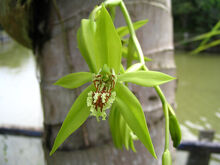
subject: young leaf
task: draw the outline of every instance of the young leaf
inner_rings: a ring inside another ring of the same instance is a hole
[[[127,59],[128,57],[128,47],[124,46],[122,48],[122,57]],[[137,56],[137,51],[135,51],[133,55],[133,59],[138,61],[139,59],[138,54]],[[144,59],[147,63],[147,61],[151,61],[153,60],[149,58],[145,56],[144,55]]]
[[[50,155],[52,155],[57,149],[66,139],[69,136],[83,124],[88,117],[90,113],[90,111],[86,103],[87,96],[89,91],[94,90],[94,86],[92,85],[91,85],[85,89],[79,96],[74,103],[66,117],[58,133],[53,146],[52,151],[51,149]]]
[[[84,84],[92,80],[92,73],[88,72],[78,72],[76,73],[72,73],[65,76],[61,78],[53,85],[57,85],[65,88],[72,89],[79,87]]]
[[[129,147],[134,151],[132,152],[136,152],[136,149],[135,149],[132,137],[130,137],[129,140]]]
[[[156,158],[156,156],[153,145],[151,139],[148,129],[143,111],[140,104],[138,100],[128,88],[124,85],[120,83],[117,83],[115,89],[115,90],[117,94],[115,102],[116,105],[118,110],[120,110],[120,112],[130,128],[153,156]]]
[[[151,87],[159,85],[165,83],[174,79],[176,79],[172,77],[163,73],[154,71],[136,71],[134,72],[129,72],[122,74],[118,76],[118,81],[128,82],[143,86],[147,87]]]
[[[192,54],[196,54],[202,51],[212,47],[220,45],[220,39],[216,39],[218,40],[215,40],[205,45],[200,46],[191,52],[189,53]]]
[[[95,58],[94,42],[95,28],[95,23],[93,20],[89,19],[83,19],[81,22],[81,26],[78,31],[77,34],[77,39],[78,47],[82,55],[89,67],[91,72],[96,73],[97,73],[98,70],[97,70]]]
[[[96,62],[98,69],[102,68],[104,64],[106,64],[111,68],[115,69],[116,74],[118,73],[120,69],[121,59],[121,53],[122,47],[120,38],[117,33],[113,23],[111,17],[103,5],[102,7],[96,18],[96,31],[94,40],[95,44],[96,56]]]
[[[129,35],[129,30],[127,26],[124,26],[117,28],[117,31],[119,35],[121,38],[127,35],[128,33]],[[144,25],[148,22],[147,18],[146,20],[141,20],[134,23],[133,24],[134,29],[136,30],[143,26]]]
[[[128,125],[121,114],[120,115],[120,111],[117,108],[116,104],[113,104],[112,107],[111,112],[110,110],[109,121],[110,129],[112,136],[113,141],[116,148],[122,149],[123,145],[124,145],[127,150],[130,148],[135,152],[135,149],[133,143],[132,132]]]
[[[169,105],[168,104],[169,116],[169,127],[171,138],[173,142],[173,145],[176,149],[177,148],[181,141],[181,132],[179,124],[174,112],[171,106]]]
[[[115,104],[113,104],[110,112],[109,119],[110,130],[112,135],[113,141],[116,148],[122,149],[123,146],[122,141],[122,137],[120,135],[119,125],[120,121],[120,114],[116,108]]]

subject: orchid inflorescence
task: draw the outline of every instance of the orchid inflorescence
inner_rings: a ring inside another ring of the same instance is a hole
[[[172,108],[165,98],[158,85],[171,81],[175,78],[160,72],[148,70],[145,64],[149,59],[144,57],[143,53],[135,34],[134,29],[138,29],[148,21],[139,21],[133,24],[122,0],[107,0],[92,11],[89,19],[82,19],[80,28],[77,33],[77,37],[78,47],[82,55],[89,67],[90,72],[84,72],[72,73],[65,76],[58,80],[55,84],[65,88],[72,89],[77,88],[84,84],[91,82],[91,84],[78,96],[67,115],[57,136],[50,154],[52,155],[65,140],[69,136],[83,124],[89,116],[95,116],[98,121],[108,119],[113,141],[117,148],[122,148],[123,146],[127,149],[131,148],[135,152],[133,141],[139,139],[152,155],[156,158],[156,156],[143,111],[140,102],[127,86],[127,82],[146,87],[154,87],[160,98],[162,103],[165,119],[165,147],[163,157],[163,165],[170,165],[171,160],[169,152],[169,131],[175,147],[179,145],[181,138],[180,128],[174,112]],[[105,7],[113,8],[119,5],[126,20],[127,26],[122,27],[115,29],[111,16]],[[125,69],[121,62],[123,56],[127,61],[127,68]],[[138,60],[141,62],[131,65],[131,60]],[[130,34],[129,40],[123,37]],[[105,112],[110,109],[109,115]]]
[[[98,121],[99,121],[99,117],[102,117],[102,120],[105,120],[107,115],[105,111],[111,107],[111,105],[114,101],[116,96],[116,92],[111,90],[113,90],[114,89],[117,79],[113,68],[111,72],[108,69],[107,65],[104,65],[103,69],[99,71],[100,72],[96,75],[94,77],[92,80],[93,83],[95,88],[95,91],[91,91],[88,93],[87,102],[87,106],[90,107],[91,116],[96,116],[97,120]],[[105,69],[105,73],[104,71]]]

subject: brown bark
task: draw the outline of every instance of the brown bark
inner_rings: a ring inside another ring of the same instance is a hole
[[[66,165],[70,164],[77,165],[84,165],[88,164],[95,165],[141,165],[146,164],[155,165],[159,165],[161,156],[163,151],[164,138],[164,124],[160,101],[153,88],[145,88],[137,86],[131,86],[131,88],[140,100],[144,109],[154,145],[159,159],[155,160],[148,152],[140,142],[135,143],[137,154],[130,151],[121,151],[114,148],[112,143],[107,120],[97,123],[95,117],[90,117],[83,126],[70,136],[55,154],[50,157],[49,153],[58,131],[68,111],[82,88],[74,90],[68,90],[52,85],[57,79],[70,72],[87,71],[88,67],[77,49],[76,36],[76,31],[80,25],[80,19],[88,17],[89,13],[100,1],[82,0],[57,0],[57,6],[60,10],[60,14],[64,23],[65,33],[64,33],[53,4],[51,2],[51,8],[49,16],[48,28],[51,34],[51,39],[46,42],[38,53],[39,57],[39,64],[41,72],[41,88],[44,113],[44,120],[45,130],[44,141],[45,155],[48,165]],[[149,18],[149,22],[145,27],[138,31],[138,36],[145,55],[153,59],[153,62],[148,63],[149,68],[155,70],[160,70],[171,75],[175,75],[175,65],[173,60],[172,23],[172,19],[170,9],[170,0],[151,1],[147,0],[138,1],[134,0],[127,0],[126,3],[133,21]],[[175,81],[162,86],[162,89],[167,97],[168,101],[172,104],[174,103],[174,93]],[[121,14],[119,11],[115,24],[120,25],[124,22]],[[70,56],[67,55],[70,51]]]

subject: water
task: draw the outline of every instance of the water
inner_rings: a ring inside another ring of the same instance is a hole
[[[8,38],[7,42],[0,43],[0,115],[0,127],[2,126],[9,127],[32,128],[40,130],[43,128],[43,113],[41,105],[40,96],[39,84],[37,80],[37,73],[35,59],[31,50],[25,48]],[[42,145],[42,142],[40,138],[33,138],[20,136],[4,135],[0,134],[0,165],[15,165],[19,164],[26,165],[45,165]]]
[[[0,104],[0,126],[3,125],[21,127],[30,127],[39,128],[39,129],[43,127],[43,116],[40,98],[39,84],[36,77],[36,69],[35,60],[31,50],[25,48],[13,41],[1,44],[0,45]]]
[[[202,54],[194,56],[189,55],[183,52],[177,52],[175,56],[176,66],[177,64],[178,86],[176,96],[176,100],[178,107],[176,112],[178,119],[180,122],[183,136],[183,140],[197,140],[198,136],[199,130],[215,130],[216,132],[214,141],[220,142],[220,54]],[[213,159],[209,164],[214,165],[220,164],[220,159],[219,155],[213,155]]]

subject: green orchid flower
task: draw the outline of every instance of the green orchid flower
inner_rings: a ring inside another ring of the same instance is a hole
[[[52,155],[65,140],[69,136],[83,124],[89,116],[95,116],[98,121],[101,119],[104,120],[108,118],[114,144],[118,148],[125,146],[126,150],[130,148],[135,151],[133,140],[139,139],[153,156],[156,158],[156,156],[146,122],[144,113],[140,103],[135,96],[124,83],[132,83],[146,87],[153,87],[165,83],[174,79],[173,77],[156,71],[139,71],[143,64],[138,63],[133,65],[125,71],[124,70],[121,64],[122,48],[121,40],[115,28],[110,15],[104,6],[102,5],[90,19],[83,19],[77,34],[78,47],[81,53],[89,67],[90,72],[84,72],[72,73],[61,78],[54,84],[70,89],[76,88],[86,83],[91,82],[91,83],[78,97],[75,101],[65,119],[57,136],[50,154]],[[110,108],[110,113],[108,117],[106,111]]]

